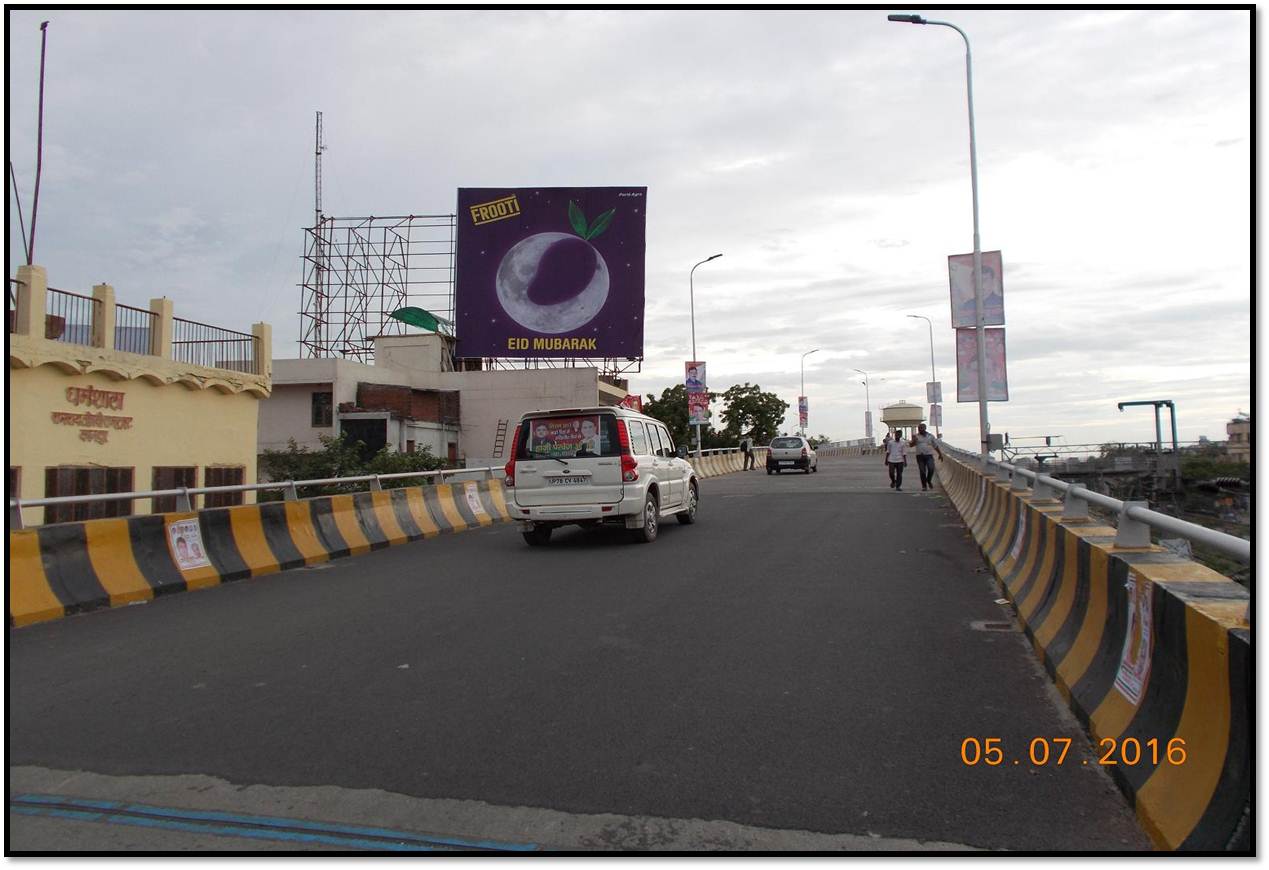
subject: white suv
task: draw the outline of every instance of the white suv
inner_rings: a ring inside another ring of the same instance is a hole
[[[695,471],[686,460],[686,447],[676,449],[663,422],[623,407],[609,406],[525,413],[511,440],[511,458],[505,466],[510,512],[519,521],[525,541],[532,546],[546,545],[555,527],[571,524],[587,526],[618,522],[631,531],[635,541],[650,542],[656,539],[660,519],[673,515],[683,524],[694,523],[699,501],[699,485]]]

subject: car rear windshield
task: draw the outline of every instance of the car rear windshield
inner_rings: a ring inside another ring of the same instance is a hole
[[[797,448],[802,446],[802,442],[800,438],[790,437],[777,437],[770,442],[770,447],[776,449],[780,449]]]
[[[567,459],[593,457],[614,457],[620,455],[620,446],[617,435],[616,420],[612,414],[595,413],[591,414],[568,414],[527,419],[522,424],[515,455],[517,460],[550,459]]]

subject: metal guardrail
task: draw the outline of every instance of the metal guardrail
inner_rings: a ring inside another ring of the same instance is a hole
[[[500,467],[480,467],[476,468],[444,469],[424,472],[408,472],[296,481],[286,481],[213,487],[185,487],[174,489],[111,493],[31,499],[14,498],[9,500],[9,528],[24,529],[21,513],[22,509],[67,504],[78,504],[105,501],[120,501],[175,496],[177,500],[176,511],[188,512],[192,510],[190,496],[217,493],[228,493],[269,490],[283,490],[285,500],[298,500],[298,487],[345,484],[370,482],[370,491],[382,491],[381,481],[412,478],[438,478],[437,483],[444,483],[446,475],[454,476],[479,473],[486,475],[486,479],[495,479],[503,476],[504,469]]]
[[[1023,467],[988,458],[988,472],[995,468],[998,480],[1021,478],[1030,481],[1036,497],[1057,497],[1060,493],[1065,499],[1064,516],[1071,518],[1088,517],[1088,504],[1094,504],[1118,514],[1116,547],[1146,547],[1150,545],[1150,528],[1181,537],[1214,550],[1246,564],[1251,562],[1251,541],[1170,516],[1150,509],[1145,501],[1121,501],[1072,483],[1068,483]],[[944,444],[943,448],[958,455],[972,466],[980,467],[980,456]]]

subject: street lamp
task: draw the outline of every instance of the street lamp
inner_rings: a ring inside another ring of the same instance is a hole
[[[890,14],[887,20],[916,24],[946,26],[956,30],[963,38],[966,48],[966,67],[973,221],[973,263],[978,371],[977,376],[980,425],[980,456],[984,469],[987,465],[989,448],[989,427],[987,405],[987,393],[986,362],[981,267],[981,250],[979,230],[979,213],[975,133],[972,88],[972,65],[970,43],[964,31],[949,22],[929,20],[913,14]]]
[[[862,382],[866,389],[866,418],[865,416],[866,430],[865,437],[871,440],[873,436],[872,428],[870,396],[868,378],[868,373],[862,370],[856,369],[853,370],[864,375],[865,380]]]
[[[907,317],[914,318],[925,319],[929,328],[931,365],[931,382],[938,381],[935,373],[934,352],[934,348],[932,328],[932,322],[930,318],[922,315],[908,314]],[[940,427],[936,427],[936,437],[941,437]]]
[[[694,290],[693,283],[694,271],[698,266],[723,256],[719,253],[707,258],[694,265],[689,274],[689,295],[691,330],[692,362],[698,362],[696,354],[694,316]],[[701,426],[698,422],[695,427],[696,433],[696,457],[701,457]],[[704,387],[708,390],[708,383]]]
[[[805,387],[804,368],[805,356],[818,352],[818,348],[806,352],[801,355],[801,392],[799,396],[800,399],[805,398]],[[805,427],[801,426],[801,434],[805,437]],[[801,416],[800,409],[799,410],[799,416]]]

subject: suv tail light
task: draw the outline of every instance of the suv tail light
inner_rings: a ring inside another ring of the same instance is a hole
[[[518,423],[511,440],[511,457],[504,467],[505,478],[504,485],[508,487],[514,487],[515,457],[518,450],[519,435],[521,427]]]
[[[621,453],[620,462],[623,482],[635,482],[638,478],[637,461],[631,453],[629,436],[626,425],[624,420],[619,419],[616,421],[618,438]]]

